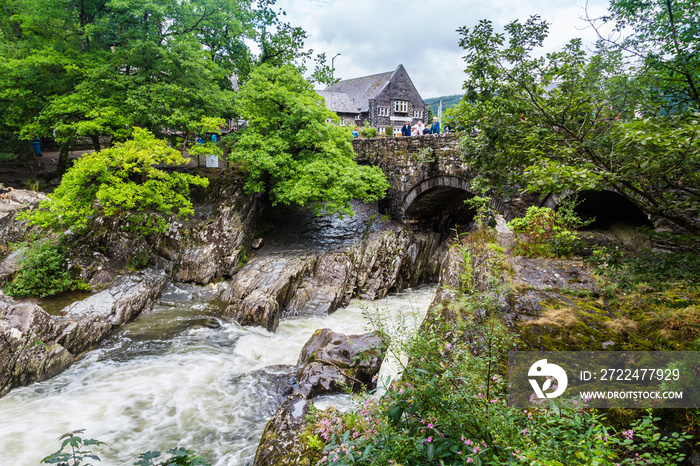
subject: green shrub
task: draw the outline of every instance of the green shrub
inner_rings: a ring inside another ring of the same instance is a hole
[[[58,231],[69,229],[78,234],[88,230],[99,216],[123,218],[124,230],[137,232],[143,235],[155,232],[164,232],[168,225],[166,218],[171,215],[191,215],[193,210],[189,195],[190,185],[207,186],[209,180],[184,173],[164,171],[156,167],[164,165],[180,165],[189,161],[181,153],[167,146],[165,141],[157,139],[146,130],[134,127],[134,139],[102,151],[89,153],[78,159],[63,177],[61,183],[46,201],[42,201],[37,209],[24,212],[18,216],[32,224]]]
[[[48,456],[41,460],[41,464],[56,464],[59,466],[89,466],[89,463],[83,463],[84,460],[89,459],[97,461],[101,461],[99,457],[84,447],[104,445],[104,442],[93,439],[83,439],[75,434],[82,434],[85,430],[78,430],[63,435],[59,439],[61,442],[61,448],[56,452]],[[175,448],[166,452],[171,456],[160,463],[153,461],[162,457],[161,451],[150,451],[140,454],[134,466],[211,466],[203,458],[192,451],[182,448]],[[64,453],[64,449],[69,450]]]
[[[15,158],[14,154],[10,153],[0,152],[0,163],[5,163],[10,162],[15,160]]]
[[[388,137],[392,137],[393,135],[393,126],[389,125],[388,124],[385,128],[385,135]]]
[[[516,233],[516,243],[513,248],[513,253],[529,257],[568,257],[580,250],[582,241],[574,230],[591,223],[594,219],[583,222],[574,212],[575,203],[571,202],[562,205],[557,212],[549,208],[532,206],[527,211],[525,217],[514,219],[507,224]]]
[[[363,127],[359,129],[360,136],[364,138],[373,138],[377,136],[377,129],[369,125],[368,121],[365,121]]]
[[[365,127],[360,129],[360,136],[364,138],[375,138],[377,135],[377,129],[372,127]]]
[[[45,241],[32,248],[27,248],[19,261],[21,267],[10,283],[5,286],[4,293],[17,298],[22,298],[30,296],[46,297],[51,296],[67,291],[81,290],[86,291],[90,288],[82,281],[72,279],[69,272],[65,267],[65,259],[63,253],[63,249],[60,245]]]

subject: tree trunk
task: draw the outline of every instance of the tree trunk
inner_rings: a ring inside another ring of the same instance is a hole
[[[98,152],[101,150],[99,139],[99,135],[98,134],[94,134],[92,135],[91,136],[92,144],[95,151]]]
[[[56,172],[59,175],[63,175],[68,169],[71,165],[70,160],[70,153],[72,142],[61,142],[59,148],[59,155],[58,164]]]

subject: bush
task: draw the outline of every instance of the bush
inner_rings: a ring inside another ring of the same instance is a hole
[[[86,450],[85,447],[104,445],[104,442],[93,439],[83,439],[76,434],[82,434],[85,430],[77,430],[63,435],[58,439],[62,442],[59,450],[41,460],[41,464],[56,464],[59,466],[79,466],[83,464],[89,466],[89,463],[83,463],[84,460],[89,459],[97,461],[101,461],[97,455],[93,454],[91,450]],[[137,461],[133,464],[136,466],[172,466],[176,465],[185,466],[211,466],[203,458],[192,451],[181,448],[174,448],[167,452],[171,457],[161,462],[156,463],[154,460],[162,457],[161,451],[150,451],[140,454]],[[68,447],[68,452],[62,451]]]
[[[561,204],[559,211],[555,211],[549,208],[532,206],[527,211],[525,217],[513,219],[508,225],[516,235],[516,243],[513,248],[513,253],[529,257],[568,257],[580,250],[581,246],[581,240],[574,230],[591,223],[595,218],[584,222],[574,213],[575,201]]]
[[[364,127],[360,129],[360,133],[361,137],[366,138],[375,138],[377,135],[377,129],[372,127]]]
[[[393,126],[389,125],[388,124],[385,128],[385,135],[388,137],[392,137],[393,135]]]
[[[180,152],[168,147],[165,141],[159,140],[146,130],[134,127],[134,139],[105,150],[84,155],[63,176],[61,183],[47,201],[42,201],[37,209],[24,212],[18,216],[32,224],[58,231],[69,229],[78,234],[86,231],[99,216],[124,218],[124,230],[137,232],[143,235],[155,232],[164,232],[168,225],[165,217],[171,215],[190,215],[194,212],[189,197],[189,185],[208,186],[208,180],[190,174],[175,172],[169,173],[155,167],[159,165],[180,165],[187,162]]]
[[[507,353],[517,346],[517,336],[511,332],[502,315],[495,290],[506,285],[493,283],[483,294],[467,286],[464,291],[454,290],[455,298],[435,308],[417,332],[403,328],[393,329],[379,318],[375,319],[377,330],[399,361],[410,361],[402,367],[399,380],[392,383],[383,397],[364,399],[355,412],[339,414],[332,410],[316,413],[308,426],[308,435],[317,436],[328,443],[318,464],[345,465],[353,464],[436,465],[513,465],[517,464],[563,466],[658,464],[676,465],[685,459],[680,445],[691,437],[684,434],[662,434],[650,412],[619,433],[608,425],[605,416],[584,406],[577,400],[548,400],[538,407],[523,410],[507,406]],[[473,234],[463,240],[473,248],[489,246],[488,240],[479,245]],[[481,259],[469,254],[465,259],[475,269]],[[487,238],[482,227],[476,236]]]
[[[65,291],[72,291],[77,290],[86,291],[90,288],[82,281],[72,279],[68,271],[65,267],[65,259],[63,253],[63,249],[60,245],[45,241],[32,248],[27,248],[19,262],[21,267],[10,283],[5,286],[4,292],[15,298],[23,298],[31,296],[45,297],[59,294]]]

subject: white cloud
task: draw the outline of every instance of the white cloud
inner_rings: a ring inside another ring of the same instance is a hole
[[[459,34],[455,31],[462,26],[473,27],[482,19],[490,19],[498,31],[513,19],[523,20],[535,13],[551,23],[550,36],[545,45],[550,50],[558,49],[574,37],[582,37],[586,43],[592,42],[594,37],[592,31],[584,29],[587,24],[578,18],[584,14],[585,0],[542,0],[534,1],[503,0],[490,3],[472,0],[465,1],[445,0],[420,1],[416,0],[278,0],[277,5],[287,12],[287,19],[293,26],[300,26],[308,32],[307,46],[318,53],[326,52],[328,59],[341,52],[335,61],[336,76],[346,79],[394,70],[399,64],[403,64],[423,98],[460,93],[464,78],[463,50],[458,46]],[[588,8],[598,14],[603,13],[608,3],[602,0],[592,0]]]

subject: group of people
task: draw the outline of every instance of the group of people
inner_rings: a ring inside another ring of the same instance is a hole
[[[421,120],[418,120],[417,124],[413,126],[408,122],[404,122],[404,124],[401,129],[401,136],[414,136],[428,134],[440,134],[440,123],[437,118],[438,117],[433,117],[433,124],[429,127],[423,124]]]

